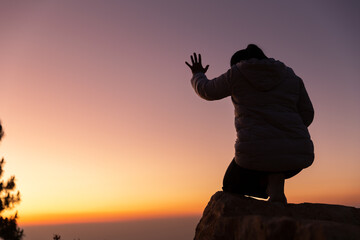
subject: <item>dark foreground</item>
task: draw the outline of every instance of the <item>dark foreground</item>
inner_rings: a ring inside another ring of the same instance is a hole
[[[280,203],[273,203],[233,194],[222,192],[217,192],[212,197],[204,211],[203,216],[197,226],[196,231],[195,240],[245,240],[249,239],[266,240],[271,239],[282,240],[331,240],[339,239],[356,240],[360,239],[360,208],[336,205],[312,203],[292,204],[284,205]]]

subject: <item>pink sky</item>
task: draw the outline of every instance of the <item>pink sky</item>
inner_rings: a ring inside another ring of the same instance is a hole
[[[304,81],[315,108],[315,120],[310,129],[315,146],[316,159],[313,165],[286,183],[286,191],[289,202],[318,202],[360,206],[360,107],[360,63],[359,2],[355,1],[277,1],[273,2],[265,1],[180,1],[176,2],[160,1],[39,1],[32,2],[4,1],[0,3],[0,116],[6,135],[0,146],[0,151],[7,161],[5,168],[7,176],[15,174],[23,200],[18,208],[21,223],[62,222],[104,219],[119,219],[144,216],[183,215],[200,214],[213,193],[221,189],[223,175],[234,154],[235,130],[233,124],[233,110],[230,98],[215,102],[207,102],[197,97],[190,85],[191,73],[184,63],[194,51],[202,53],[204,64],[210,64],[208,78],[216,77],[228,69],[231,55],[251,42],[258,44],[268,56],[282,61],[293,69]]]

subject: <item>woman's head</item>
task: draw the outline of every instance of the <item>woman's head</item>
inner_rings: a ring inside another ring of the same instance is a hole
[[[243,60],[246,60],[254,58],[261,60],[262,59],[267,59],[266,55],[263,52],[257,45],[253,44],[249,44],[246,49],[243,49],[236,52],[231,58],[230,66],[232,66],[239,62]]]

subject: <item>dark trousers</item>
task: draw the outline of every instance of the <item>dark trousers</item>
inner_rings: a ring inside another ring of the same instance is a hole
[[[261,198],[268,198],[268,194],[266,192],[267,187],[268,183],[268,175],[275,172],[265,172],[247,169],[243,168],[236,164],[235,160],[233,159],[228,168],[224,176],[223,183],[223,191],[228,192],[256,197]],[[286,179],[294,176],[299,173],[302,169],[296,170],[283,172]]]

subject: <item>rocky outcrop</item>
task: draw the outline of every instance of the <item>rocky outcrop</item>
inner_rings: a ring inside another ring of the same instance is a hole
[[[313,203],[289,204],[285,206],[279,203],[273,203],[219,191],[212,196],[210,201],[205,209],[202,217],[197,226],[194,240],[266,240],[308,240],[349,239],[360,240],[360,208],[337,205],[333,205]]]

